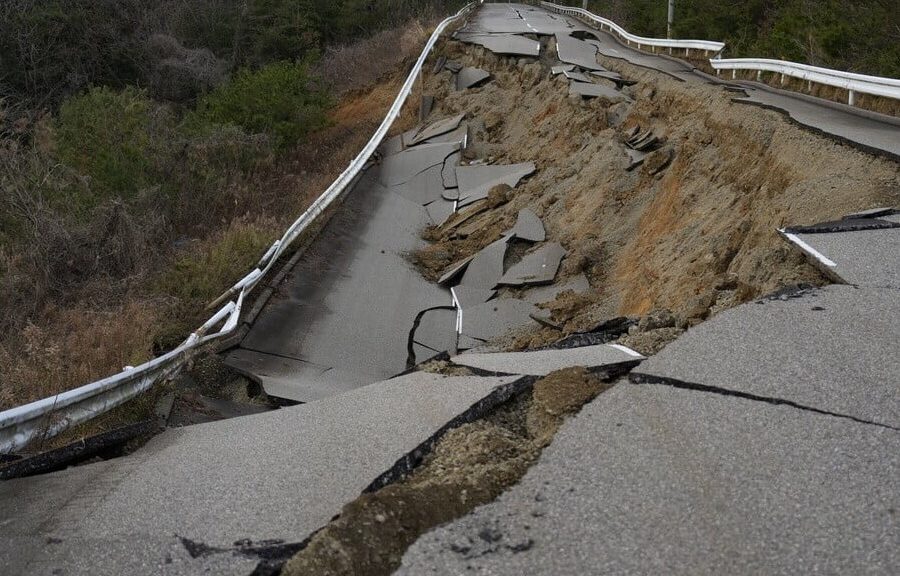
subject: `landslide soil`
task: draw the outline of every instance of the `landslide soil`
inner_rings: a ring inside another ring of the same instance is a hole
[[[542,218],[550,239],[560,242],[568,252],[556,281],[584,272],[592,287],[586,297],[566,293],[548,306],[561,330],[546,328],[526,331],[499,344],[516,350],[546,343],[569,333],[590,329],[603,319],[619,316],[643,316],[654,310],[671,310],[683,327],[703,320],[711,314],[793,284],[824,284],[828,281],[778,234],[778,228],[839,218],[848,212],[877,206],[900,205],[900,175],[897,164],[799,128],[776,112],[731,102],[732,93],[705,81],[687,82],[619,60],[600,58],[602,64],[637,82],[624,90],[635,102],[612,104],[602,99],[584,100],[568,96],[567,79],[551,76],[549,67],[557,63],[552,41],[540,62],[498,57],[482,49],[449,42],[443,49],[449,59],[488,70],[494,78],[485,86],[457,93],[451,86],[450,72],[425,76],[425,92],[435,95],[436,107],[430,120],[465,112],[472,131],[464,160],[483,159],[495,163],[535,162],[538,171],[515,189],[495,196],[489,207],[454,229],[434,228],[424,234],[433,244],[414,256],[426,276],[437,277],[448,265],[492,242],[513,225],[518,210],[527,206]],[[647,158],[643,166],[629,172],[623,134],[636,126],[653,130],[663,141],[662,148]]]

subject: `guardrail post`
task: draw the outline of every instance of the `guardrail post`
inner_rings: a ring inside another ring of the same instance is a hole
[[[732,71],[732,79],[736,79],[736,71],[734,68]]]
[[[848,91],[848,103],[850,106],[854,106],[855,102],[855,93],[852,89]]]
[[[757,73],[757,82],[761,82],[762,71],[760,70],[758,70]]]

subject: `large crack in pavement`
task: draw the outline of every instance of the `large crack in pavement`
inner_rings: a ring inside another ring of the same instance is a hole
[[[634,384],[643,385],[660,385],[715,394],[728,397],[733,397],[765,403],[778,406],[788,406],[800,410],[849,420],[857,423],[875,426],[897,431],[900,431],[900,427],[856,417],[852,415],[839,413],[813,407],[782,398],[761,396],[750,393],[733,390],[721,387],[688,382],[666,377],[631,372],[628,379]]]

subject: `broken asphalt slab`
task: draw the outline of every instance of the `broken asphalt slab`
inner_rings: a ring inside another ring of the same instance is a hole
[[[518,213],[516,223],[513,228],[509,233],[518,239],[534,242],[541,242],[545,240],[546,234],[543,224],[539,217],[531,210],[527,208],[523,208]]]
[[[522,36],[511,34],[458,34],[457,39],[463,42],[482,46],[495,54],[502,55],[520,56],[537,58],[540,54],[540,43],[534,40]]]
[[[459,150],[460,145],[457,141],[449,143],[422,144],[385,157],[377,173],[381,184],[385,186],[396,186],[412,180],[416,176],[434,166],[443,166],[444,161],[455,152]]]
[[[553,282],[562,260],[566,256],[566,251],[559,243],[548,243],[525,255],[522,260],[510,268],[500,279],[497,284],[511,286],[538,285],[548,284]]]
[[[488,290],[494,289],[504,274],[504,263],[510,237],[507,235],[490,244],[477,253],[468,264],[459,284],[463,286]]]
[[[447,133],[456,130],[465,116],[465,114],[458,115],[441,119],[424,127],[409,138],[404,137],[404,143],[407,147],[416,145],[420,143]]]
[[[866,230],[856,230],[841,232],[799,233],[786,230],[783,235],[828,273],[847,283],[862,286],[889,287],[900,288],[900,227]],[[878,219],[867,219],[862,222],[879,223]],[[861,220],[844,220],[845,223],[852,224]],[[885,225],[896,226],[895,223],[885,220]]]
[[[488,341],[503,336],[516,329],[537,323],[532,316],[541,316],[543,312],[530,303],[520,300],[508,298],[491,300],[485,303],[463,310],[461,333],[469,337],[483,341]]]
[[[457,180],[459,187],[459,207],[465,206],[483,198],[487,198],[490,190],[500,184],[507,184],[514,189],[522,179],[532,174],[536,169],[534,162],[505,165],[488,165],[458,166],[456,170]]]
[[[897,376],[900,372],[900,357],[897,353],[900,336],[900,294],[896,288],[861,288],[833,285],[824,288],[752,302],[724,312],[693,328],[631,373],[632,381],[714,389],[833,414],[866,422],[900,428],[900,396]]]
[[[151,440],[142,450],[127,457],[71,469],[55,474],[0,483],[0,517],[21,520],[0,523],[0,555],[5,567],[22,566],[22,573],[59,574],[122,574],[142,563],[136,573],[197,574],[212,563],[215,572],[248,574],[256,563],[235,551],[238,541],[300,543],[338,514],[343,506],[367,490],[404,473],[446,428],[479,417],[525,385],[516,378],[452,377],[416,372],[314,403],[247,417],[169,430]],[[170,548],[182,538],[190,544],[189,555]],[[70,564],[73,555],[96,550],[102,553]],[[95,545],[82,547],[87,538]]]
[[[606,69],[597,62],[597,48],[596,46],[572,36],[568,33],[556,33],[556,40],[558,57],[561,62],[574,65],[580,68],[588,70],[604,70]]]
[[[476,288],[461,285],[450,289],[453,295],[455,305],[459,308],[465,310],[470,308],[487,302],[496,295],[496,291],[491,289]]]
[[[442,195],[445,190],[443,176],[443,164],[439,164],[430,167],[414,176],[409,180],[403,183],[390,187],[390,191],[397,194],[417,204],[426,205],[442,198]]]
[[[412,338],[414,342],[431,350],[429,357],[442,352],[456,350],[456,327],[457,315],[456,310],[447,307],[429,310],[422,313],[413,333]]]
[[[577,294],[583,294],[589,292],[590,286],[588,279],[582,272],[576,276],[564,282],[545,286],[534,287],[526,290],[523,299],[534,304],[540,304],[550,302],[556,299],[558,295],[566,291],[570,290]]]
[[[628,101],[632,100],[614,88],[599,84],[571,81],[569,87],[569,95],[578,96],[585,98],[603,98],[613,103]]]
[[[888,429],[746,399],[664,386],[647,386],[622,383],[601,395],[565,424],[538,461],[515,487],[469,515],[423,535],[405,554],[398,576],[470,574],[482,575],[637,574],[751,574],[792,575],[801,571],[820,574],[893,574],[900,563],[900,495],[896,480],[900,474],[900,433]]]
[[[544,376],[555,371],[571,367],[582,367],[592,370],[603,368],[617,368],[623,371],[638,365],[643,358],[640,354],[622,346],[610,345],[598,345],[585,347],[524,352],[494,353],[467,353],[452,357],[451,361],[456,364],[497,374],[514,374]]]
[[[487,82],[491,79],[491,74],[483,69],[468,67],[464,67],[456,74],[456,90],[460,91],[479,86]]]

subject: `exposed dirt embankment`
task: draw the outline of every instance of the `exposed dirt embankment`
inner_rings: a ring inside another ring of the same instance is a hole
[[[625,89],[635,102],[610,105],[602,99],[586,101],[568,96],[566,79],[550,76],[549,66],[555,63],[550,43],[548,57],[529,64],[454,43],[446,47],[449,58],[489,70],[495,79],[482,88],[460,92],[452,90],[447,72],[426,78],[427,91],[435,94],[438,107],[432,118],[465,112],[474,130],[470,158],[488,158],[499,163],[535,161],[539,171],[512,193],[510,201],[472,219],[473,238],[431,233],[431,255],[445,251],[454,258],[482,247],[511,224],[519,208],[530,207],[543,219],[550,238],[561,242],[569,252],[561,271],[562,278],[584,271],[592,286],[590,297],[558,302],[554,314],[566,332],[588,329],[604,318],[620,315],[642,315],[660,307],[674,311],[682,325],[700,321],[713,310],[723,309],[787,285],[824,282],[819,273],[781,239],[776,229],[789,224],[803,224],[839,217],[850,211],[900,202],[900,178],[896,164],[802,130],[776,113],[730,102],[731,93],[706,82],[682,83],[666,75],[610,59],[602,62],[638,84]],[[652,130],[664,140],[662,148],[631,172],[623,143],[625,132],[635,126]],[[544,329],[541,333],[518,338],[513,347],[532,346],[561,336],[559,331]]]

